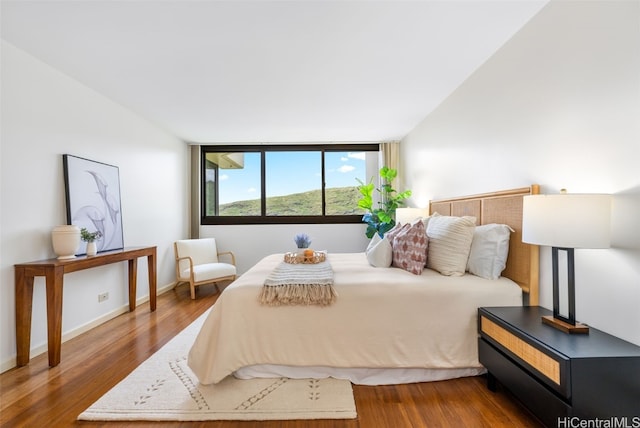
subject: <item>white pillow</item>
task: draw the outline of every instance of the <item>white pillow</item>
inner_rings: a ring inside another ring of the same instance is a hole
[[[471,216],[457,217],[450,216],[432,215],[428,223],[427,232],[429,243],[428,248],[427,267],[435,270],[444,275],[451,276],[461,276],[465,273],[474,231],[476,218]]]
[[[474,233],[467,265],[467,270],[474,275],[488,279],[497,280],[505,268],[508,255],[510,233],[514,231],[508,226],[503,224],[489,224],[476,227]]]
[[[386,237],[382,238],[376,233],[371,240],[365,252],[368,262],[375,267],[382,267],[387,268],[391,266],[392,260],[392,245]]]

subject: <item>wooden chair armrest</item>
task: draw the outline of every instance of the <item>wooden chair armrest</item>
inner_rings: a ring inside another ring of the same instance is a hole
[[[193,266],[193,261],[191,257],[189,256],[186,256],[182,257],[176,258],[176,263],[180,262],[182,260],[188,259],[189,261],[190,267],[192,270]]]
[[[188,260],[189,262],[189,276],[191,281],[193,281],[194,277],[193,268],[193,259],[189,256],[185,256],[183,257],[176,257],[176,278],[185,278],[181,275],[180,266],[179,268],[180,262],[180,261],[184,260]]]
[[[224,252],[220,252],[217,254],[218,256],[225,255],[230,255],[232,262],[232,263],[234,266],[236,265],[235,256],[233,252],[231,251],[226,251]]]

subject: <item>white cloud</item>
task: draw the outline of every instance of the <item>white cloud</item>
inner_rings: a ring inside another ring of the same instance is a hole
[[[347,157],[341,157],[340,160],[344,162],[348,161],[349,158]]]
[[[222,181],[229,179],[229,176],[225,174],[223,174],[219,176],[219,180]]]
[[[351,152],[347,154],[349,158],[356,159],[364,161],[365,159],[366,153],[364,152]]]
[[[338,171],[342,173],[347,173],[352,171],[355,170],[355,167],[351,165],[342,165],[342,166],[338,168]]]
[[[258,190],[256,188],[252,187],[248,189],[247,192],[250,193],[254,193]]]

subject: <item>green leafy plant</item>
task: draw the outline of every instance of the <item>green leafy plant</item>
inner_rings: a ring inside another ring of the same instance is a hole
[[[96,239],[100,239],[103,235],[100,231],[89,232],[86,228],[82,228],[80,232],[81,234],[81,240],[87,242],[92,242],[96,240]]]
[[[392,183],[397,176],[397,170],[389,168],[385,166],[380,169],[379,174],[382,180],[382,184],[376,188],[372,178],[369,183],[365,183],[361,180],[357,179],[360,184],[358,188],[361,197],[358,202],[358,207],[367,211],[361,220],[368,225],[365,233],[368,238],[372,238],[376,233],[381,237],[395,225],[395,212],[397,208],[404,205],[404,200],[411,196],[411,190],[399,192],[393,188]],[[376,192],[380,196],[374,208],[374,196]]]

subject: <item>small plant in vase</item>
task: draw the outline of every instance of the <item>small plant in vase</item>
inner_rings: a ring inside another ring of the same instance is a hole
[[[312,261],[314,254],[314,250],[310,249],[309,247],[311,243],[311,238],[306,234],[302,233],[298,234],[294,237],[294,241],[297,246],[297,256],[306,262]]]
[[[86,249],[87,256],[91,256],[96,255],[97,251],[96,245],[95,241],[103,236],[102,232],[98,231],[90,232],[85,228],[82,228],[80,232],[81,238],[82,241],[87,242],[87,251]]]
[[[294,240],[298,249],[302,250],[303,249],[309,248],[311,241],[310,237],[306,234],[303,233],[295,235]]]

